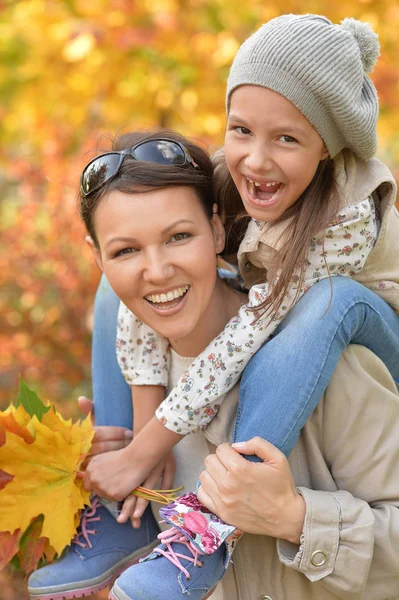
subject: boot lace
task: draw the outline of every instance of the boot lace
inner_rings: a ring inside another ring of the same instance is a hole
[[[88,528],[88,524],[93,522],[102,520],[102,516],[96,516],[97,510],[100,505],[100,501],[96,497],[92,503],[91,508],[85,510],[82,517],[79,529],[72,541],[72,543],[77,545],[83,548],[87,548],[87,546],[92,550],[92,544],[89,538],[89,535],[96,535],[97,530]],[[85,541],[81,540],[82,537]]]
[[[203,563],[197,559],[198,557],[204,555],[205,553],[197,549],[191,541],[176,528],[172,526],[172,528],[161,533],[156,537],[166,546],[166,550],[158,547],[153,550],[153,552],[157,552],[163,556],[183,572],[188,580],[192,578],[186,568],[181,563],[179,559],[181,558],[193,563],[195,566],[202,567]],[[191,552],[192,557],[176,552],[172,547],[172,543],[178,543],[183,545]]]

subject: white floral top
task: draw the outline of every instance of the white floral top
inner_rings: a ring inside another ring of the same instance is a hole
[[[303,285],[298,290],[298,277],[293,278],[291,287],[278,312],[273,318],[260,316],[247,308],[259,306],[267,297],[269,292],[268,282],[255,285],[250,289],[248,304],[241,307],[239,313],[226,326],[222,333],[213,340],[202,354],[195,359],[169,395],[157,409],[156,416],[166,427],[182,435],[205,428],[216,414],[225,395],[239,379],[243,370],[256,351],[266,342],[293,305],[313,284],[330,275],[353,276],[361,270],[377,239],[378,227],[374,202],[371,197],[363,201],[343,208],[325,232],[324,247],[322,234],[312,239]],[[118,321],[117,351],[119,363],[126,379],[131,384],[167,385],[168,373],[168,342],[138,320],[125,306],[121,304]]]

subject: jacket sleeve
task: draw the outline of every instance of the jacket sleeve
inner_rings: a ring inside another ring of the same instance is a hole
[[[169,342],[138,319],[124,304],[120,303],[118,315],[116,347],[117,360],[128,385],[156,385],[167,386],[168,380],[169,356]]]
[[[330,275],[350,276],[362,269],[369,253],[373,247],[377,236],[377,227],[373,202],[371,198],[361,203],[347,207],[342,212],[328,228],[324,242],[322,237],[316,237],[312,241],[303,285],[298,289],[298,278],[294,277],[278,312],[271,317],[261,316],[249,309],[257,308],[269,295],[268,283],[259,284],[250,288],[248,304],[241,307],[239,314],[229,322],[222,333],[210,343],[204,352],[196,358],[169,395],[161,404],[156,412],[157,418],[168,428],[180,434],[184,435],[206,427],[218,411],[223,397],[236,384],[249,360],[267,340],[287,314],[295,302],[315,283]]]
[[[378,600],[397,598],[399,586],[399,397],[395,384],[383,364],[366,348],[353,346],[345,351],[336,372],[326,394],[323,407],[317,409],[324,424],[320,429],[323,433],[323,456],[338,489],[320,491],[302,487],[297,488],[306,501],[306,515],[300,548],[279,539],[277,546],[280,559],[285,565],[300,572],[311,581],[317,581],[330,592],[344,599],[371,598]]]

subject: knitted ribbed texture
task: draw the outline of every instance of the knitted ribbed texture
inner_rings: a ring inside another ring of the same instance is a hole
[[[316,15],[284,15],[266,23],[241,46],[233,62],[227,84],[227,109],[233,90],[240,86],[248,84],[264,86],[281,94],[293,103],[308,119],[322,137],[332,158],[344,148],[349,148],[360,157],[366,160],[373,156],[377,147],[376,125],[378,114],[378,99],[376,90],[365,70],[372,70],[379,54],[378,38],[369,25],[350,19],[345,19],[341,25],[333,25],[327,18]]]

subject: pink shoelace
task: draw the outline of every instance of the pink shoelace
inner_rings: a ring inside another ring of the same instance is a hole
[[[88,535],[94,535],[98,532],[94,529],[88,529],[87,525],[92,522],[101,521],[101,516],[95,516],[98,508],[100,504],[99,498],[95,498],[92,504],[90,509],[86,509],[86,510],[83,514],[80,525],[80,531],[78,531],[72,541],[72,543],[77,545],[83,548],[87,548],[87,545],[91,550],[92,545]],[[83,541],[79,538],[83,537],[85,541]]]
[[[202,567],[203,563],[197,558],[205,553],[197,549],[191,541],[176,528],[172,526],[172,528],[161,533],[156,537],[166,546],[165,550],[157,547],[152,551],[159,553],[167,559],[184,573],[187,579],[191,578],[190,574],[181,563],[179,559],[182,558],[192,563],[196,566]],[[192,557],[174,551],[171,545],[173,543],[179,543],[184,545],[191,553]]]

